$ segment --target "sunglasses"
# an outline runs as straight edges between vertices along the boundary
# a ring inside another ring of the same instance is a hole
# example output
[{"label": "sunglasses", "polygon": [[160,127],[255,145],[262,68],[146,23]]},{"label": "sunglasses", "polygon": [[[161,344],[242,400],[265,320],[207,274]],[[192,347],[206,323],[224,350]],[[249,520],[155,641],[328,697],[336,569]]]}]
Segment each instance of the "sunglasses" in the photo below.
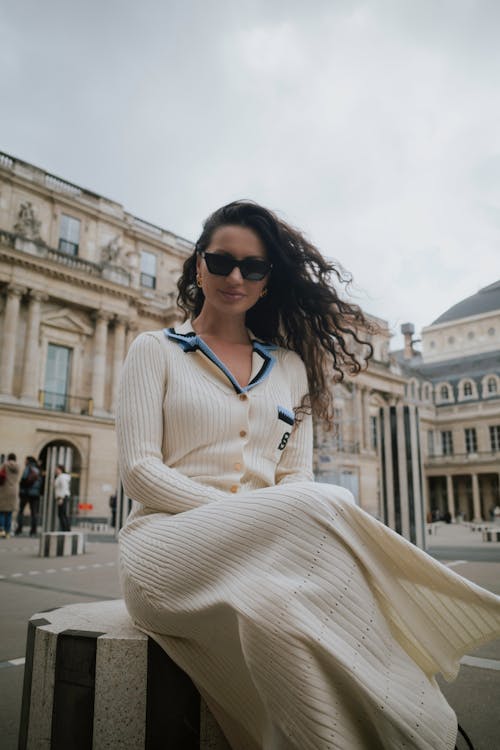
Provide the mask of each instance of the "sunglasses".
[{"label": "sunglasses", "polygon": [[265,278],[272,268],[272,264],[262,259],[254,258],[246,258],[240,261],[237,260],[231,255],[216,253],[209,253],[201,250],[200,255],[205,260],[208,270],[212,274],[222,276],[227,276],[232,272],[235,267],[239,268],[241,275],[245,280],[254,281],[259,281]]}]

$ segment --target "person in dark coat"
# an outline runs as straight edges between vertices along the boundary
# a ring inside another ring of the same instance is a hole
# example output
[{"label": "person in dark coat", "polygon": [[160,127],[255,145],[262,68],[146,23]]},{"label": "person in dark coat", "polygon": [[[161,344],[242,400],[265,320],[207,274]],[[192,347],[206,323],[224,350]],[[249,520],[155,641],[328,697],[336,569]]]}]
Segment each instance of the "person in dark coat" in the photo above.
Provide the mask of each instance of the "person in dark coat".
[{"label": "person in dark coat", "polygon": [[17,535],[21,535],[23,530],[24,512],[26,505],[29,505],[31,518],[30,536],[36,536],[40,497],[42,491],[43,477],[36,459],[32,455],[25,458],[25,467],[21,476],[20,489],[20,503],[19,512],[17,518],[17,527],[15,533]]}]

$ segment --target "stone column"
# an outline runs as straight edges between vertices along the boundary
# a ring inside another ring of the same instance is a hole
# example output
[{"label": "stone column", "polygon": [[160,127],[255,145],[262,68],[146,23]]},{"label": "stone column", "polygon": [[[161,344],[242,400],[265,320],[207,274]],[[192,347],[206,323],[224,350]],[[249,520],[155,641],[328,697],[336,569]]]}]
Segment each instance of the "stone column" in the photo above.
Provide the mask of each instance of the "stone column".
[{"label": "stone column", "polygon": [[94,339],[94,351],[93,368],[92,387],[93,413],[98,416],[106,414],[104,401],[105,397],[106,365],[108,323],[111,318],[111,314],[101,310],[97,310],[94,316],[96,321]]},{"label": "stone column", "polygon": [[7,289],[7,297],[4,316],[4,320],[0,366],[0,394],[4,400],[9,400],[13,398],[13,385],[16,349],[16,345],[18,338],[18,329],[20,304],[22,295],[26,292],[26,289],[15,286],[9,286]]},{"label": "stone column", "polygon": [[118,391],[122,366],[125,352],[125,340],[126,320],[119,318],[115,320],[114,337],[113,371],[112,395],[111,400],[111,410],[114,414],[116,407],[116,402]]},{"label": "stone column", "polygon": [[47,299],[47,295],[36,291],[30,293],[28,321],[25,343],[21,396],[21,399],[27,403],[34,404],[38,403],[39,361],[40,361],[39,342],[39,337],[41,314],[41,303]]},{"label": "stone column", "polygon": [[129,349],[134,339],[136,338],[138,329],[138,325],[136,321],[129,321],[126,339],[126,352]]},{"label": "stone column", "polygon": [[472,475],[472,485],[473,507],[474,521],[479,522],[482,520],[481,507],[480,502],[479,479],[478,474],[474,473]]},{"label": "stone column", "polygon": [[453,519],[455,516],[454,488],[453,483],[453,475],[446,475],[447,499],[447,509]]},{"label": "stone column", "polygon": [[362,394],[363,423],[364,427],[364,444],[363,446],[365,450],[370,451],[372,450],[371,441],[371,430],[370,407],[370,398],[371,392],[369,388],[364,388]]},{"label": "stone column", "polygon": [[362,398],[361,388],[356,384],[353,385],[354,413],[354,435],[355,449],[356,451],[356,444],[358,448],[358,452],[361,452],[363,448],[363,421]]}]

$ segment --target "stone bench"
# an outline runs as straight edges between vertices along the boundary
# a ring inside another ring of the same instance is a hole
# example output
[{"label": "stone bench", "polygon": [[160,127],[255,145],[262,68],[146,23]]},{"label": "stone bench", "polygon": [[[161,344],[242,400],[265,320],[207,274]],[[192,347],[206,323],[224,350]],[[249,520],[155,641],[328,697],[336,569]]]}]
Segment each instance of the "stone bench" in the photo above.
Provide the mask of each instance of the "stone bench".
[{"label": "stone bench", "polygon": [[500,542],[500,529],[490,528],[483,530],[482,538],[484,542]]},{"label": "stone bench", "polygon": [[40,557],[57,557],[84,554],[86,538],[84,532],[72,531],[67,532],[42,532],[40,543]]},{"label": "stone bench", "polygon": [[77,604],[34,615],[29,622],[18,750],[167,750],[231,750],[228,744],[192,682],[155,642],[133,626],[122,600]]}]

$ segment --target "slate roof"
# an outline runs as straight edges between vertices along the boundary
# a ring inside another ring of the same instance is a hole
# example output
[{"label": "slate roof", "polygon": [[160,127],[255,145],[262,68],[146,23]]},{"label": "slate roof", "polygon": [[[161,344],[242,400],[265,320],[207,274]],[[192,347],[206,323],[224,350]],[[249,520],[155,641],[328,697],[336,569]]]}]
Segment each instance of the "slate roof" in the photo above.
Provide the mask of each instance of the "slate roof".
[{"label": "slate roof", "polygon": [[465,377],[469,377],[477,380],[481,379],[484,375],[495,372],[500,375],[500,351],[492,351],[465,357],[445,360],[433,363],[427,363],[419,362],[412,366],[406,366],[405,369],[409,375],[414,374],[432,382],[448,381],[451,382],[460,380]]},{"label": "slate roof", "polygon": [[500,311],[500,280],[481,289],[475,294],[459,302],[451,307],[436,319],[431,325],[435,325],[476,315],[494,311]]}]

